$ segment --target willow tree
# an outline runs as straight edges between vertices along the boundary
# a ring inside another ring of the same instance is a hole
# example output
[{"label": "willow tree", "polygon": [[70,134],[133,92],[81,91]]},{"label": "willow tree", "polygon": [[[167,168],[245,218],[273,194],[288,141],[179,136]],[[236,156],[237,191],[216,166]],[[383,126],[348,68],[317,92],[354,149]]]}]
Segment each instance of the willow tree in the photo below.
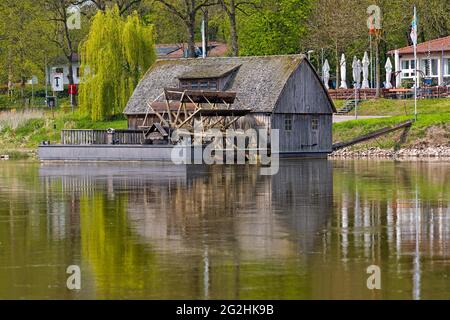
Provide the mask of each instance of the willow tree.
[{"label": "willow tree", "polygon": [[79,90],[80,108],[84,114],[88,115],[95,121],[102,120],[122,112],[127,102],[144,73],[156,59],[153,35],[153,27],[144,25],[136,13],[125,18],[121,17],[117,6],[104,12],[100,11],[94,17],[90,31],[86,39],[80,46],[81,58],[81,72],[83,80]]}]

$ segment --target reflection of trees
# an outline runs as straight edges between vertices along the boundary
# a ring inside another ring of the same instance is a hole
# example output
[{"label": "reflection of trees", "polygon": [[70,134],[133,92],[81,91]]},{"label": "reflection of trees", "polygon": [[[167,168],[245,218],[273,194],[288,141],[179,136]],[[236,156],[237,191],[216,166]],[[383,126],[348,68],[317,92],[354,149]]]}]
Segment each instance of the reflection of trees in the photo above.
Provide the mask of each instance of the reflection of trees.
[{"label": "reflection of trees", "polygon": [[102,299],[123,298],[186,298],[200,295],[201,289],[201,284],[197,274],[191,272],[192,264],[187,265],[182,257],[172,256],[161,256],[151,243],[143,243],[137,239],[127,220],[126,209],[129,201],[127,194],[117,195],[112,199],[108,199],[107,195],[101,192],[96,192],[88,196],[82,196],[80,200],[82,259],[91,267],[96,290],[96,297]]},{"label": "reflection of trees", "polygon": [[[36,235],[41,242],[33,243],[28,254],[33,250],[38,251],[49,241],[48,255],[60,250],[61,254],[53,258],[60,264],[47,274],[52,278],[57,274],[59,298],[68,293],[59,283],[65,277],[65,266],[76,262],[82,265],[85,291],[94,293],[99,298],[239,298],[303,297],[305,291],[304,262],[296,261],[296,255],[304,250],[297,245],[299,239],[306,239],[307,235],[299,237],[301,221],[292,226],[296,213],[305,211],[309,202],[314,209],[318,204],[316,179],[302,184],[303,175],[317,174],[312,171],[296,171],[296,167],[282,168],[279,177],[260,177],[258,168],[214,167],[207,174],[170,178],[140,169],[132,172],[113,166],[98,167],[72,166],[52,166],[40,168],[40,179],[34,178],[36,190],[43,190],[32,201],[40,206],[41,231]],[[38,272],[39,281],[46,283],[47,277]],[[21,252],[26,243],[11,248]],[[23,256],[20,265],[29,262],[29,257]],[[292,190],[284,199],[286,186]],[[21,205],[29,203],[26,199],[19,199]],[[301,196],[309,191],[311,197]],[[315,214],[313,209],[305,215]],[[284,208],[277,211],[273,206]],[[21,254],[13,254],[17,259]],[[63,244],[59,249],[57,243]]]},{"label": "reflection of trees", "polygon": [[[344,161],[335,163],[335,200],[336,208],[330,227],[334,232],[328,232],[324,240],[322,264],[314,263],[321,271],[313,281],[319,289],[318,296],[328,298],[350,298],[354,297],[371,298],[397,298],[411,297],[416,285],[413,280],[418,274],[422,285],[421,290],[427,294],[424,298],[437,298],[447,296],[450,289],[450,283],[443,281],[438,274],[448,274],[450,270],[449,258],[450,232],[449,187],[447,182],[449,177],[449,166],[441,163],[404,163],[365,161]],[[376,264],[382,267],[384,288],[381,292],[369,292],[364,285],[367,277],[364,271],[370,264]],[[420,264],[416,272],[414,259],[416,254],[418,250]],[[433,262],[440,259],[447,262],[439,265]],[[416,211],[416,190],[418,197],[418,208]]]},{"label": "reflection of trees", "polygon": [[74,297],[64,286],[66,277],[65,270],[66,266],[74,262],[73,257],[77,255],[77,237],[72,237],[72,233],[68,199],[61,196],[57,189],[41,181],[38,172],[39,164],[24,162],[2,162],[0,166],[0,299],[45,298],[58,298],[62,299]]},{"label": "reflection of trees", "polygon": [[[414,215],[411,199],[412,183],[417,180],[418,188],[426,194],[422,203],[421,250],[432,255],[445,255],[449,239],[447,204],[442,202],[446,170],[435,177],[428,171],[413,171],[409,168],[392,164],[364,164],[349,162],[335,170],[335,202],[333,207],[332,170],[328,161],[283,163],[279,175],[272,177],[260,177],[256,168],[214,167],[206,174],[184,180],[162,181],[145,176],[129,176],[125,180],[112,177],[104,187],[97,186],[97,190],[109,189],[109,195],[90,195],[81,201],[82,221],[83,252],[93,266],[100,297],[120,296],[120,292],[138,297],[171,298],[339,298],[404,297],[405,293],[376,293],[372,297],[365,287],[367,266],[374,263],[389,268],[383,281],[390,288],[405,288],[411,290],[412,253],[414,242]],[[434,264],[430,271],[431,282],[435,284],[437,274],[445,269]],[[435,197],[420,188],[426,185],[435,191]],[[95,206],[95,215],[86,213]]]},{"label": "reflection of trees", "polygon": [[[61,285],[61,279],[66,279],[65,266],[80,263],[83,271],[83,297],[112,298],[338,298],[405,298],[411,293],[416,228],[415,193],[417,184],[420,214],[419,245],[421,256],[420,265],[422,290],[431,298],[448,296],[450,283],[442,277],[450,274],[449,254],[450,232],[448,166],[441,164],[407,164],[387,162],[335,162],[315,161],[282,162],[279,174],[273,177],[261,177],[256,167],[215,166],[195,174],[177,169],[125,165],[41,167],[38,176],[36,165],[0,167],[0,267],[5,265],[12,268],[0,269],[0,296],[31,296],[47,292],[49,297],[75,297]],[[383,291],[372,296],[365,286],[367,265],[380,264],[383,271]]]},{"label": "reflection of trees", "polygon": [[117,297],[117,288],[124,290],[139,290],[143,288],[143,280],[138,275],[142,274],[146,265],[152,263],[153,258],[150,252],[145,252],[144,248],[130,241],[130,231],[127,224],[125,208],[127,203],[126,195],[109,199],[104,192],[96,192],[88,196],[83,194],[80,199],[80,214],[81,246],[83,259],[88,261],[93,270],[96,284],[98,298]]}]

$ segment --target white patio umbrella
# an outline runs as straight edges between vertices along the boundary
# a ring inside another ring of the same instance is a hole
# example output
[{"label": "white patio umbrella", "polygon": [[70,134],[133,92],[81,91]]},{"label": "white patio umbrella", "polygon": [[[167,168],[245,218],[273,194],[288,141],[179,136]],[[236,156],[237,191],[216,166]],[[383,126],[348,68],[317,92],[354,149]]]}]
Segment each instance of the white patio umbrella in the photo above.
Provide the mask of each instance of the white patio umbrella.
[{"label": "white patio umbrella", "polygon": [[357,88],[360,89],[361,87],[361,76],[362,68],[362,64],[360,59],[358,59],[357,62]]},{"label": "white patio umbrella", "polygon": [[324,63],[322,71],[323,73],[323,81],[326,88],[327,89],[329,89],[330,70],[330,68],[328,60],[326,59]]},{"label": "white patio umbrella", "polygon": [[364,57],[362,62],[363,72],[363,80],[361,88],[363,89],[367,89],[370,88],[368,77],[369,77],[369,67],[370,63],[369,58],[367,52],[365,52]]},{"label": "white patio umbrella", "polygon": [[345,54],[342,54],[341,60],[340,63],[341,81],[340,89],[347,89],[346,76],[346,63]]},{"label": "white patio umbrella", "polygon": [[352,72],[353,78],[354,88],[358,88],[358,60],[356,56],[354,56],[352,64]]},{"label": "white patio umbrella", "polygon": [[392,70],[393,68],[392,64],[390,60],[390,58],[388,58],[386,64],[385,63],[386,75],[386,80],[385,87],[386,89],[390,89],[393,87],[391,83]]}]

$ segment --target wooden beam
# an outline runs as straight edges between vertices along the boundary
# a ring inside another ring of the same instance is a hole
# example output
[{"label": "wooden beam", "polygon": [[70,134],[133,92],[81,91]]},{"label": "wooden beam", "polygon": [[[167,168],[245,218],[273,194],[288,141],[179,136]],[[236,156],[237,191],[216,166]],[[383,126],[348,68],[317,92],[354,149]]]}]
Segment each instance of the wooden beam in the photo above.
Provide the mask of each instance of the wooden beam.
[{"label": "wooden beam", "polygon": [[363,142],[374,139],[376,138],[390,133],[401,129],[406,127],[410,127],[413,123],[413,122],[414,121],[410,120],[392,127],[386,127],[381,129],[362,136],[356,138],[346,142],[342,142],[334,144],[333,146],[333,150],[335,151],[341,149]]},{"label": "wooden beam", "polygon": [[181,110],[183,104],[182,102],[184,97],[185,91],[184,91],[181,97],[180,103],[175,119],[175,125],[177,124]]},{"label": "wooden beam", "polygon": [[196,116],[195,115],[201,111],[201,109],[196,110],[193,114],[192,114],[184,121],[181,123],[180,128],[182,127],[192,119]]},{"label": "wooden beam", "polygon": [[158,118],[168,126],[170,127],[170,125],[159,113],[154,110],[150,103],[147,102],[148,105],[151,110],[156,114]]},{"label": "wooden beam", "polygon": [[225,125],[224,129],[227,129],[232,125],[238,121],[241,117],[235,117],[235,119],[231,121],[227,124]]},{"label": "wooden beam", "polygon": [[[147,102],[147,104],[153,111],[154,113],[153,107],[151,107],[151,104],[155,102],[161,98],[164,94],[164,91],[163,93],[159,95],[156,99],[154,99],[151,103]],[[149,108],[147,108],[147,112],[143,122],[142,127],[144,127],[146,122],[148,118],[149,110]]]}]

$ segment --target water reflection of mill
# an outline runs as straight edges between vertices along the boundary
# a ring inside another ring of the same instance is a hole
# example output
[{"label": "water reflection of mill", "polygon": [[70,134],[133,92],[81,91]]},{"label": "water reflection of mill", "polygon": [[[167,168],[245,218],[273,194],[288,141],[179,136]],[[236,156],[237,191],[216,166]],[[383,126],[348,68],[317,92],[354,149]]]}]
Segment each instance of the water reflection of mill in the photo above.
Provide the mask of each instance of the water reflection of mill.
[{"label": "water reflection of mill", "polygon": [[279,174],[273,177],[264,177],[259,174],[259,167],[189,167],[111,166],[93,165],[89,166],[59,165],[43,166],[40,171],[41,177],[48,181],[60,180],[63,194],[72,194],[76,197],[85,196],[92,196],[97,192],[103,192],[109,200],[126,195],[127,201],[126,212],[131,228],[146,241],[166,251],[181,252],[198,249],[206,245],[213,251],[220,252],[238,251],[250,258],[290,255],[313,250],[315,235],[324,229],[332,207],[332,166],[328,161],[305,161],[295,164],[287,162],[281,166]]}]

